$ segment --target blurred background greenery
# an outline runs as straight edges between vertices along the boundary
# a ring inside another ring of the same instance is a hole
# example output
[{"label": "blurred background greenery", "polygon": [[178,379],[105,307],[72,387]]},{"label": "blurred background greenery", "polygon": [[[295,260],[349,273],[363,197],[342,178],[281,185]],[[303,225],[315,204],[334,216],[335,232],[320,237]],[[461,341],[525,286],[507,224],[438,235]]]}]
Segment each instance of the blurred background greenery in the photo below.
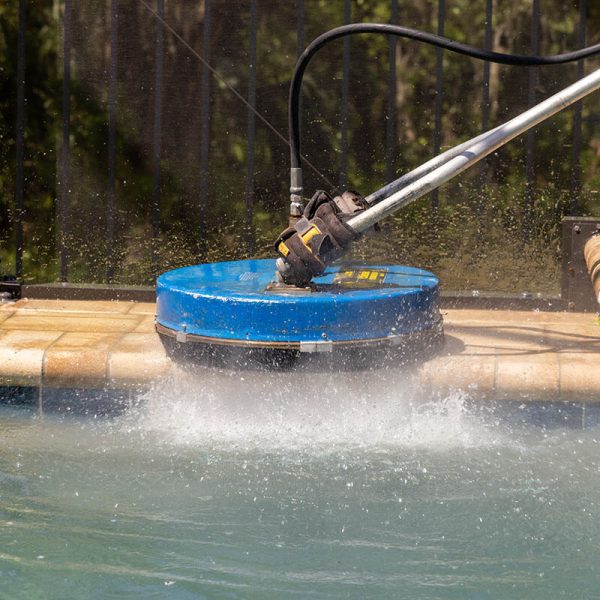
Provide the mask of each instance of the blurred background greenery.
[{"label": "blurred background greenery", "polygon": [[[248,110],[221,81],[210,76],[210,133],[207,173],[201,174],[202,130],[202,63],[168,31],[164,32],[161,126],[159,237],[153,240],[152,203],[157,20],[139,0],[118,1],[116,127],[115,238],[107,240],[107,199],[109,195],[108,118],[111,0],[72,4],[69,167],[67,232],[61,232],[57,216],[63,137],[63,0],[29,0],[26,4],[26,98],[23,231],[23,277],[31,283],[59,280],[59,243],[63,243],[68,255],[68,281],[99,282],[106,281],[108,261],[113,261],[112,278],[116,283],[151,284],[157,272],[195,262],[271,255],[271,243],[287,221],[289,152],[285,143],[257,120],[252,184],[247,186]],[[558,291],[559,221],[568,212],[600,215],[600,114],[597,94],[583,103],[580,171],[572,170],[574,109],[566,110],[536,129],[534,176],[527,185],[525,138],[519,139],[441,189],[436,208],[428,196],[385,222],[382,232],[357,244],[353,256],[369,261],[398,261],[435,270],[447,289],[545,293]],[[386,168],[399,175],[433,156],[436,50],[404,39],[396,42],[396,77],[393,112],[388,105],[389,38],[362,34],[351,39],[348,97],[348,186],[367,194],[386,183]],[[165,20],[200,54],[208,52],[210,64],[244,96],[248,95],[251,0],[212,0],[210,33],[204,39],[205,0],[164,0]],[[305,78],[302,114],[302,151],[326,178],[338,185],[341,175],[343,41],[324,48],[311,64]],[[294,0],[257,0],[256,109],[287,137],[287,93],[297,53],[298,3]],[[14,272],[16,228],[15,178],[18,0],[0,3],[0,275]],[[483,63],[444,52],[441,149],[481,132]],[[528,68],[490,65],[489,128],[504,121],[528,107]],[[532,2],[493,1],[493,50],[530,54]],[[540,44],[543,55],[576,49],[579,7],[575,2],[547,0],[541,3]],[[486,0],[446,0],[445,36],[480,47],[484,46]],[[306,43],[324,31],[344,22],[344,0],[304,0],[303,32]],[[398,24],[436,32],[438,27],[438,0],[398,0]],[[576,64],[539,68],[535,98],[544,98],[578,78]],[[351,21],[389,22],[392,17],[392,0],[352,0]],[[586,28],[588,44],[599,43],[600,3],[588,2]],[[386,166],[387,120],[395,119],[392,163]],[[305,168],[305,193],[329,186]],[[585,72],[600,67],[600,59],[585,60]],[[251,189],[252,213],[247,213],[247,189]]]}]

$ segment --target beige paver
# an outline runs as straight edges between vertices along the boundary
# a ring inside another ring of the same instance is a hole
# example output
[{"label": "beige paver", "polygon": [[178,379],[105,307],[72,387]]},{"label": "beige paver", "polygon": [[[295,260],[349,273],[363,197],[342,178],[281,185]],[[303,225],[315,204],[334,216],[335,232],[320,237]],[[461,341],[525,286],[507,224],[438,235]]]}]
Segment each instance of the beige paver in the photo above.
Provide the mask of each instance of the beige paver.
[{"label": "beige paver", "polygon": [[14,307],[19,310],[51,312],[55,311],[75,313],[83,312],[88,313],[109,314],[113,313],[120,314],[124,314],[130,311],[137,303],[134,302],[114,301],[60,300],[54,299],[29,299],[25,298],[14,303]]},{"label": "beige paver", "polygon": [[[600,326],[594,314],[464,310],[453,309],[445,312],[446,343],[438,355],[418,367],[417,376],[425,391],[443,393],[453,389],[462,389],[477,398],[536,400],[578,400],[588,402],[600,402]],[[0,305],[0,385],[29,385],[42,382],[46,385],[96,386],[103,385],[118,387],[147,382],[169,372],[171,363],[154,329],[155,304],[151,303],[22,300],[16,303]]]},{"label": "beige paver", "polygon": [[495,373],[496,357],[492,354],[474,355],[469,353],[462,355],[437,357],[425,363],[420,369],[420,382],[424,390],[430,394],[444,395],[453,390],[461,390],[471,393],[476,393],[477,397],[492,397],[495,390]]},{"label": "beige paver", "polygon": [[546,349],[545,340],[546,333],[543,327],[506,325],[489,326],[463,325],[454,324],[444,328],[447,333],[458,337],[466,343],[476,347],[493,348],[498,352],[505,353],[541,350]]},{"label": "beige paver", "polygon": [[39,310],[29,312],[22,309],[18,309],[0,325],[2,329],[17,331],[51,331],[74,332],[115,333],[125,333],[131,331],[137,327],[143,318],[141,315],[111,314],[84,312],[80,314],[64,311],[51,312]]},{"label": "beige paver", "polygon": [[554,400],[559,399],[560,380],[559,365],[557,355],[553,353],[539,353],[535,352],[513,355],[498,355],[496,365],[496,384],[495,397],[499,399],[509,399]]},{"label": "beige paver", "polygon": [[153,303],[147,302],[133,302],[132,306],[128,312],[131,314],[139,314],[155,316],[156,312],[156,303],[152,302]]},{"label": "beige paver", "polygon": [[135,329],[134,328],[133,333],[155,333],[155,317],[147,315],[142,317],[142,319]]},{"label": "beige paver", "polygon": [[153,333],[129,333],[122,337],[110,352],[108,374],[111,381],[124,383],[135,382],[143,383],[161,376],[167,373],[171,366],[171,362],[167,355],[157,334]]},{"label": "beige paver", "polygon": [[545,342],[548,347],[556,351],[562,352],[567,351],[581,353],[600,353],[600,327],[595,323],[586,323],[584,324],[553,324],[545,326],[546,336]]},{"label": "beige paver", "polygon": [[92,333],[88,332],[70,332],[64,334],[45,351],[43,366],[43,382],[47,385],[65,385],[69,384],[80,385],[89,385],[101,383],[107,379],[108,373],[108,357],[110,349],[120,338],[121,334]]},{"label": "beige paver", "polygon": [[560,367],[561,382],[561,397],[566,400],[596,402],[600,403],[600,353],[564,353],[558,355],[558,359]]},{"label": "beige paver", "polygon": [[496,310],[464,309],[444,309],[443,313],[445,323],[450,324],[457,322],[461,324],[475,324],[484,325],[502,324],[506,325],[511,324],[523,325],[532,324],[539,325],[557,323],[572,323],[576,324],[587,323],[597,323],[597,316],[591,313],[562,312],[524,311]]},{"label": "beige paver", "polygon": [[61,336],[63,332],[49,331],[9,331],[3,333],[0,339],[0,385],[29,385],[41,383],[43,358],[47,348]]}]

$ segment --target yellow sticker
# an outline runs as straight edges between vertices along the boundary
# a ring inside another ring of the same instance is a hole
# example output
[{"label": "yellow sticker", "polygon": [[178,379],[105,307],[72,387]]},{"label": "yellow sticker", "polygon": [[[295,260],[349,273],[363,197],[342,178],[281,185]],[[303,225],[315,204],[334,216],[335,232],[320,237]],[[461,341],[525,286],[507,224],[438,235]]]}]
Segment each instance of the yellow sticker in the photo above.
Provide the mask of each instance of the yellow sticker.
[{"label": "yellow sticker", "polygon": [[313,224],[311,228],[301,236],[302,239],[304,244],[307,245],[310,240],[317,235],[321,233],[321,232],[317,227],[317,226]]},{"label": "yellow sticker", "polygon": [[334,284],[346,287],[365,288],[374,287],[384,282],[387,271],[386,269],[348,269],[343,271],[338,272],[334,278],[333,282]]},{"label": "yellow sticker", "polygon": [[288,247],[286,246],[284,242],[281,242],[279,245],[278,250],[284,257],[288,256],[288,255],[290,251]]}]

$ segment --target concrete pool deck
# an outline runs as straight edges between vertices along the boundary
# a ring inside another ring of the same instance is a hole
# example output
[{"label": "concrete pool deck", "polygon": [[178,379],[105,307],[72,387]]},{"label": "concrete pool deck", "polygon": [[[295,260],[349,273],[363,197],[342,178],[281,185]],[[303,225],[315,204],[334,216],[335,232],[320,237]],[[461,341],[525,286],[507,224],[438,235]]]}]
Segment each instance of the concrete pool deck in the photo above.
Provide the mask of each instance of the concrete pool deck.
[{"label": "concrete pool deck", "polygon": [[[424,392],[443,394],[453,389],[462,389],[480,398],[532,401],[570,401],[600,403],[600,325],[596,314],[582,313],[457,309],[443,309],[446,343],[438,355],[418,367],[417,377]],[[172,366],[154,329],[155,303],[116,301],[78,301],[23,299],[16,302],[0,304],[0,386],[33,386],[119,389],[147,384],[168,374]]]}]

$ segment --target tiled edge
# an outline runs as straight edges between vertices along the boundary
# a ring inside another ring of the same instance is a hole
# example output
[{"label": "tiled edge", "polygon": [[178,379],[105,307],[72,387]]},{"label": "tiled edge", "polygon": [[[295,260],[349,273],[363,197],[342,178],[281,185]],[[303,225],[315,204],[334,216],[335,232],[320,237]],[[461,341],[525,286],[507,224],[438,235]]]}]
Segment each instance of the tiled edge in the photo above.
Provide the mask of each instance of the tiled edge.
[{"label": "tiled edge", "polygon": [[418,379],[423,392],[428,394],[445,395],[454,391],[463,391],[469,394],[473,394],[482,399],[492,397],[495,390],[495,375],[496,357],[492,355],[475,356],[458,355],[437,357],[421,365]]},{"label": "tiled edge", "polygon": [[69,313],[92,313],[98,315],[125,314],[130,311],[135,302],[127,301],[105,300],[71,300],[49,299],[32,299],[24,298],[14,303],[15,309],[36,312],[34,311]]},{"label": "tiled edge", "polygon": [[152,302],[131,302],[132,305],[128,311],[127,310],[128,314],[135,314],[148,315],[154,317],[156,313],[156,303]]},{"label": "tiled edge", "polygon": [[560,395],[561,399],[592,403],[600,403],[600,353],[563,353],[558,355],[559,366],[560,370]]},{"label": "tiled edge", "polygon": [[428,394],[445,395],[454,391],[463,391],[477,401],[497,400],[502,401],[600,404],[600,353],[524,353],[520,355],[505,355],[500,352],[496,356],[463,354],[438,356],[423,364],[419,370],[419,381],[422,391]]},{"label": "tiled edge", "polygon": [[116,334],[81,332],[69,332],[62,336],[45,350],[43,362],[42,381],[44,385],[53,386],[67,386],[96,387],[101,386],[108,380],[108,358],[110,349],[118,340],[121,334]]},{"label": "tiled edge", "polygon": [[108,378],[111,383],[144,383],[167,374],[171,367],[171,361],[167,355],[157,334],[153,333],[129,333],[122,336],[116,345],[111,349],[108,361]]},{"label": "tiled edge", "polygon": [[600,353],[600,326],[594,323],[578,323],[576,324],[551,324],[545,326],[545,342],[548,347],[554,350],[566,350],[577,353],[584,352],[595,352]]},{"label": "tiled edge", "polygon": [[552,353],[524,352],[522,354],[500,355],[497,357],[496,372],[496,388],[494,396],[497,399],[551,400],[558,400],[560,395],[560,381],[559,364],[557,355]]},{"label": "tiled edge", "polygon": [[156,329],[155,328],[155,319],[154,315],[150,316],[151,315],[145,315],[137,326],[133,329],[132,333],[155,333]]},{"label": "tiled edge", "polygon": [[578,324],[597,323],[597,317],[592,313],[562,312],[555,312],[512,310],[461,309],[443,309],[445,323],[452,324],[456,323],[489,326],[501,325],[506,326],[524,326],[550,324]]},{"label": "tiled edge", "polygon": [[114,313],[99,313],[51,312],[44,310],[28,312],[18,309],[13,313],[11,317],[2,323],[1,329],[17,331],[50,331],[104,333],[125,333],[131,331],[137,327],[143,319],[143,315],[133,315]]},{"label": "tiled edge", "polygon": [[43,363],[44,355],[48,347],[63,335],[63,332],[55,331],[5,331],[0,338],[0,385],[38,385],[42,383]]}]

